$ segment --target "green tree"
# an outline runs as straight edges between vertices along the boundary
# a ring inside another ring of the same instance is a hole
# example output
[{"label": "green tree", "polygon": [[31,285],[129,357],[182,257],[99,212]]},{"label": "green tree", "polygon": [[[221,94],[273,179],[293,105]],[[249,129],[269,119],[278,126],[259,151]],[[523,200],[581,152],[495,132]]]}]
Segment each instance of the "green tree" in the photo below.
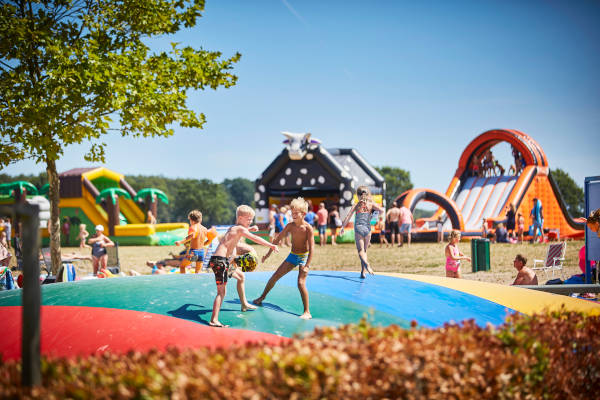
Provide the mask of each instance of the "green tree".
[{"label": "green tree", "polygon": [[551,170],[551,174],[558,187],[568,210],[572,217],[580,217],[584,216],[585,208],[584,192],[582,188],[576,184],[569,174],[561,169],[558,168]]},{"label": "green tree", "polygon": [[382,166],[375,169],[384,177],[386,184],[386,206],[389,208],[396,197],[405,191],[413,188],[410,176],[410,172],[396,167]]},{"label": "green tree", "polygon": [[235,205],[229,196],[223,185],[212,182],[206,179],[201,180],[187,179],[178,179],[173,182],[174,215],[172,216],[178,221],[187,221],[187,216],[190,210],[199,209],[203,214],[203,225],[207,226],[219,224],[228,224],[234,221]]},{"label": "green tree", "polygon": [[101,137],[113,129],[124,136],[144,137],[169,136],[173,134],[172,124],[188,127],[203,128],[204,115],[187,108],[187,90],[233,86],[237,78],[230,71],[241,55],[237,54],[228,59],[221,59],[221,53],[171,44],[170,50],[152,53],[146,43],[151,38],[194,26],[204,8],[204,0],[6,0],[0,3],[0,162],[0,167],[27,158],[45,165],[50,186],[52,263],[54,273],[60,264],[59,185],[56,163],[67,146],[75,143],[90,142],[90,150],[85,156],[86,160],[104,162],[105,146]]},{"label": "green tree", "polygon": [[245,204],[254,207],[254,199],[255,187],[254,182],[244,178],[235,178],[233,179],[225,179],[222,184],[225,188],[229,194],[234,203],[237,205]]}]

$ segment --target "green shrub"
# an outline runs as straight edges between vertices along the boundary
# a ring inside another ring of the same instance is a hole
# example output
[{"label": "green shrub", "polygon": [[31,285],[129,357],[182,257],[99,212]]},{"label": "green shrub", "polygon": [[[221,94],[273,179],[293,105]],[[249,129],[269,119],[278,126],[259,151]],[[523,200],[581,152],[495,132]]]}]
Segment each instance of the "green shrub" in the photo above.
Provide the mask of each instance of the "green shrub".
[{"label": "green shrub", "polygon": [[201,349],[184,351],[172,348],[165,352],[151,351],[146,353],[132,352],[125,355],[105,354],[75,359],[44,359],[42,369],[44,386],[30,391],[20,387],[20,364],[0,361],[0,397],[51,398],[149,398],[233,399],[266,398],[348,398],[353,399],[376,398],[435,399],[594,398],[600,381],[600,317],[590,317],[571,312],[562,312],[534,316],[512,315],[503,326],[480,328],[472,320],[435,329],[388,327],[374,327],[363,321],[356,325],[318,329],[305,338],[295,338],[285,345],[275,346],[254,344],[218,350]]}]

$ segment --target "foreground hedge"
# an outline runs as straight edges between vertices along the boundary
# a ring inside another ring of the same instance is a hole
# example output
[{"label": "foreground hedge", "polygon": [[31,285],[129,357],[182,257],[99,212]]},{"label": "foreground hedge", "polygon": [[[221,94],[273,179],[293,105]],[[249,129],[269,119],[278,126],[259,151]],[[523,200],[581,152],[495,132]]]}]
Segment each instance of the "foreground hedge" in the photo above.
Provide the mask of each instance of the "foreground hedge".
[{"label": "foreground hedge", "polygon": [[404,329],[394,326],[383,328],[372,327],[363,321],[357,325],[319,329],[306,338],[294,340],[282,346],[250,345],[215,351],[205,349],[184,351],[173,349],[166,352],[132,353],[120,356],[107,354],[76,360],[44,359],[42,368],[44,386],[30,391],[20,387],[20,364],[0,361],[0,397],[57,398],[164,398],[222,399],[263,398],[425,398],[429,399],[548,398],[564,399],[595,398],[600,386],[600,317],[588,317],[575,313],[561,312],[530,317],[514,315],[501,327],[480,328],[471,321],[435,329]]}]

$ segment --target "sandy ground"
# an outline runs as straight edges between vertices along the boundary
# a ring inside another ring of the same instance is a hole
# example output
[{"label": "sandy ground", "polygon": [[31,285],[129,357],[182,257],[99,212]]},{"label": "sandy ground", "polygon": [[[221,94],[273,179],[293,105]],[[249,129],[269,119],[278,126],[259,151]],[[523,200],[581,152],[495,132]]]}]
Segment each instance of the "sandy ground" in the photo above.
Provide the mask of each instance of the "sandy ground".
[{"label": "sandy ground", "polygon": [[[376,272],[395,272],[441,276],[445,276],[444,243],[414,243],[409,247],[405,245],[400,248],[380,248],[379,244],[372,244],[368,253],[370,263]],[[461,268],[464,278],[474,280],[504,284],[511,284],[517,274],[512,262],[516,254],[523,254],[528,260],[528,265],[532,266],[535,259],[545,259],[549,244],[490,244],[491,270],[473,273],[471,263],[463,263]],[[354,244],[344,244],[335,246],[329,245],[322,247],[317,244],[310,269],[317,270],[337,270],[360,271],[360,265]],[[169,256],[169,252],[178,253],[183,247],[169,246],[123,246],[118,249],[122,269],[126,274],[132,269],[142,274],[149,274],[152,269],[146,266],[146,261],[155,261]],[[578,252],[585,242],[581,241],[567,241],[566,264],[563,271],[563,279],[572,275],[581,273],[578,264]],[[284,247],[277,253],[272,255],[264,265],[260,265],[256,270],[263,271],[274,270],[285,258],[291,249]],[[91,261],[82,260],[75,262],[79,275],[91,274],[92,269]],[[73,252],[89,256],[90,250],[81,250],[77,248],[63,248],[64,253]],[[469,242],[461,242],[458,247],[467,255],[471,254]],[[550,273],[547,279],[543,272],[539,271],[538,278],[541,283],[552,277]],[[264,255],[268,249],[261,246],[255,246],[260,256]]]}]

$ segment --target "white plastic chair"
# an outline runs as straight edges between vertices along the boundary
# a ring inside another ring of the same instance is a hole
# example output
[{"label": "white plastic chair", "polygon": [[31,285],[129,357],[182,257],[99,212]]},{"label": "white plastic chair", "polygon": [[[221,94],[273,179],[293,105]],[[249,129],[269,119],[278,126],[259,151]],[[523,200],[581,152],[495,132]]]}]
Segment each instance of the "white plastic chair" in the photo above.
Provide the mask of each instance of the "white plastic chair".
[{"label": "white plastic chair", "polygon": [[563,263],[565,260],[566,244],[567,243],[563,241],[558,243],[550,244],[548,250],[545,260],[539,260],[535,259],[534,262],[533,270],[542,270],[545,274],[547,276],[548,271],[552,270],[552,277],[554,277],[554,272],[558,270],[562,278]]}]

